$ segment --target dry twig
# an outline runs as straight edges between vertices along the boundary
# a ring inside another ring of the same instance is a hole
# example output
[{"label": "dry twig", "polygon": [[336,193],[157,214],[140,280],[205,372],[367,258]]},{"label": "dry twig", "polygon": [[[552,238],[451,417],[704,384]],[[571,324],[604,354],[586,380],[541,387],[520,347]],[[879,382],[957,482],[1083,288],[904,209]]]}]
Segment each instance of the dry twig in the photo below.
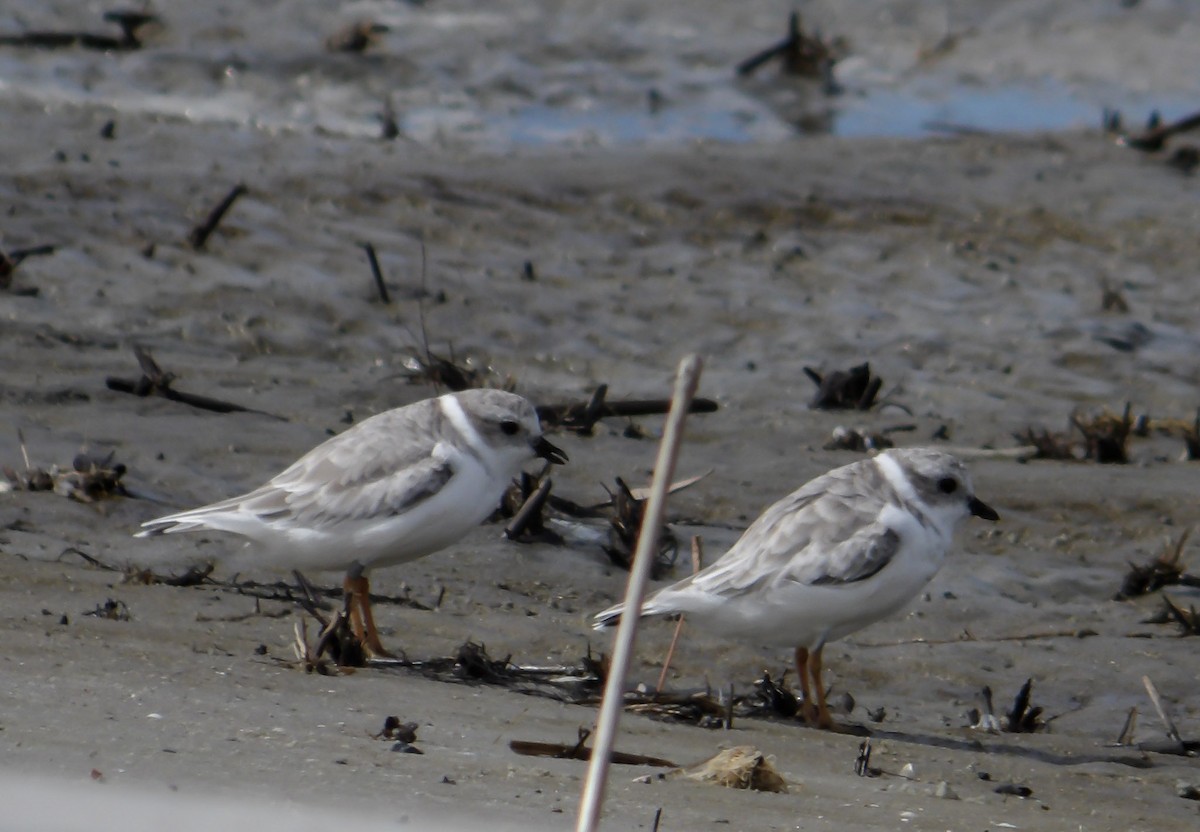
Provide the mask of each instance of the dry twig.
[{"label": "dry twig", "polygon": [[[597,387],[587,402],[562,403],[537,406],[537,412],[540,420],[545,428],[569,430],[584,436],[592,435],[595,425],[600,419],[612,417],[625,418],[652,415],[661,415],[668,412],[671,402],[665,399],[606,401],[608,386],[603,384]],[[711,413],[718,411],[718,403],[712,399],[696,398],[689,405],[689,414]]]},{"label": "dry twig", "polygon": [[738,76],[748,76],[770,61],[780,59],[783,74],[821,80],[828,95],[840,90],[833,78],[833,67],[838,59],[838,49],[824,40],[818,31],[809,36],[804,32],[799,14],[793,11],[789,17],[787,35],[783,40],[739,63],[736,69]]},{"label": "dry twig", "polygon": [[211,210],[206,219],[191,230],[188,237],[188,242],[194,249],[199,250],[203,249],[208,239],[237,199],[249,191],[244,184],[240,183],[233,187],[221,201]]},{"label": "dry twig", "polygon": [[142,376],[135,380],[112,377],[106,378],[106,386],[110,389],[144,398],[153,395],[189,405],[201,409],[219,413],[245,412],[268,416],[281,421],[288,421],[283,417],[259,410],[212,398],[178,391],[171,386],[176,377],[173,373],[162,370],[147,350],[138,345],[134,345],[133,350],[142,371]]},{"label": "dry twig", "polygon": [[[698,386],[703,363],[699,356],[691,355],[682,360],[677,371],[670,410],[656,460],[654,478],[624,599],[625,609],[640,612],[644,597],[654,551],[658,546],[658,536],[664,517],[668,491],[678,457],[689,406]],[[596,752],[590,762],[582,793],[577,821],[577,832],[594,832],[599,819],[612,751],[623,703],[623,687],[632,654],[639,616],[632,613],[621,618],[614,641],[614,652],[597,721]]]},{"label": "dry twig", "polygon": [[[592,734],[588,729],[579,728],[577,743],[571,744],[547,743],[516,740],[510,741],[509,746],[515,753],[526,756],[536,756],[588,761],[592,755],[592,749],[586,746],[586,741]],[[663,758],[613,751],[610,758],[612,763],[627,765],[646,765],[658,767],[675,768],[676,764]]]},{"label": "dry twig", "polygon": [[115,51],[128,51],[140,48],[142,44],[136,33],[145,24],[158,21],[156,16],[133,10],[116,10],[103,13],[103,19],[121,27],[122,33],[120,37],[84,31],[36,30],[16,34],[0,34],[0,44],[20,47],[49,49],[64,48],[77,46],[84,49],[108,52]]}]

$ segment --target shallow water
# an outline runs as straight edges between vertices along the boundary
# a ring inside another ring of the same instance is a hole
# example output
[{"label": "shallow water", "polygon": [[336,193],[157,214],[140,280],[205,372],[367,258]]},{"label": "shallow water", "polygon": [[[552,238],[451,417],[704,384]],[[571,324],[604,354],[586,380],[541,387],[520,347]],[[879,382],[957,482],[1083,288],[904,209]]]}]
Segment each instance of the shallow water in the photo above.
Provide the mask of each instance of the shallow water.
[{"label": "shallow water", "polygon": [[[124,112],[363,138],[381,135],[381,116],[389,107],[402,136],[426,144],[455,144],[494,152],[516,147],[669,146],[688,141],[758,142],[817,132],[850,137],[918,137],[948,130],[1034,132],[1098,126],[1104,108],[1123,110],[1136,123],[1156,110],[1169,120],[1193,107],[1200,85],[1192,73],[1147,90],[1147,74],[1079,66],[1080,58],[1062,67],[1047,59],[1056,36],[1072,42],[1107,17],[1070,14],[1045,33],[1008,22],[1012,37],[1002,54],[979,65],[978,48],[990,38],[963,33],[963,46],[947,48],[935,61],[921,52],[950,22],[897,13],[890,26],[879,29],[870,4],[806,9],[808,18],[849,39],[848,53],[836,71],[842,94],[826,97],[814,83],[783,78],[769,65],[747,80],[737,80],[732,68],[740,58],[778,39],[786,13],[771,17],[772,3],[751,5],[744,18],[696,17],[691,6],[612,4],[603,24],[587,4],[567,3],[544,15],[523,4],[498,4],[486,12],[449,3],[426,7],[362,3],[334,14],[315,3],[228,9],[201,4],[163,3],[154,7],[164,24],[147,28],[145,49],[108,54],[78,49],[0,48],[0,98],[106,106]],[[60,9],[22,0],[0,18],[0,30],[11,33],[36,28],[108,32],[115,29],[83,9]],[[352,20],[370,18],[391,27],[364,55],[332,54],[322,50],[323,38]],[[1146,24],[1164,51],[1187,34],[1187,26],[1165,36],[1149,11],[1125,24]],[[1152,46],[1132,30],[1121,35],[1132,66]],[[1095,49],[1110,47],[1101,28]]]}]

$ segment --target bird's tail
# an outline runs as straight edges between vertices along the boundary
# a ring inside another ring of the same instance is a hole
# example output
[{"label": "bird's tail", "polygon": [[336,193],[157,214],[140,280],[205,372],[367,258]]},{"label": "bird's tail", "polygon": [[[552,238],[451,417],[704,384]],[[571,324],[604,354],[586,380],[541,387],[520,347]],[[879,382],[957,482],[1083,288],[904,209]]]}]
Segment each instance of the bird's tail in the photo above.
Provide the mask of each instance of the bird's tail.
[{"label": "bird's tail", "polygon": [[185,525],[170,517],[163,517],[143,523],[141,530],[135,533],[133,537],[142,538],[147,538],[175,532],[191,530],[200,527],[195,525]]},{"label": "bird's tail", "polygon": [[593,629],[598,630],[603,630],[615,627],[619,625],[624,609],[624,605],[617,605],[596,614],[593,618]]},{"label": "bird's tail", "polygon": [[135,533],[134,537],[143,538],[166,534],[201,530],[222,531],[243,534],[253,530],[253,512],[242,511],[244,498],[235,498],[205,506],[150,520],[141,524],[141,530]]},{"label": "bird's tail", "polygon": [[221,518],[219,514],[209,511],[207,507],[158,518],[142,523],[141,530],[133,535],[138,538],[145,538],[174,533],[201,530],[209,530],[222,531],[227,530],[221,522],[213,522],[214,517]]},{"label": "bird's tail", "polygon": [[[645,601],[641,609],[640,615],[641,619],[671,615],[684,611],[674,604],[668,590],[663,590]],[[593,618],[593,630],[604,630],[618,626],[624,612],[624,604],[618,604],[596,614]]]},{"label": "bird's tail", "polygon": [[[720,606],[720,598],[705,592],[697,591],[690,577],[677,584],[661,589],[643,602],[640,612],[639,618],[670,616],[681,614],[710,614],[715,606]],[[596,614],[593,618],[593,629],[604,630],[618,625],[625,611],[624,604],[617,604]]]}]

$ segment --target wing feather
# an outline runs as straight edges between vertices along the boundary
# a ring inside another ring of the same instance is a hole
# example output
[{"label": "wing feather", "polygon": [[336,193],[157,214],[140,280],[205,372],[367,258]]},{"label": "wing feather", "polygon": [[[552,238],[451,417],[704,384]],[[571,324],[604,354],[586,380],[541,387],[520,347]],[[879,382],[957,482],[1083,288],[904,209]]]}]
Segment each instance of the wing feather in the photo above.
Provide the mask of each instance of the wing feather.
[{"label": "wing feather", "polygon": [[848,491],[843,481],[823,475],[767,509],[724,556],[689,580],[696,589],[712,594],[734,597],[768,586],[787,582],[832,586],[856,582],[876,574],[890,562],[900,545],[899,535],[879,519],[885,503],[876,495]]},{"label": "wing feather", "polygon": [[204,527],[241,531],[236,517],[250,515],[284,524],[291,523],[315,529],[357,519],[401,512],[437,493],[455,473],[444,447],[439,444],[440,412],[435,399],[379,414],[314,448],[267,483],[246,494],[147,523],[147,534]]}]

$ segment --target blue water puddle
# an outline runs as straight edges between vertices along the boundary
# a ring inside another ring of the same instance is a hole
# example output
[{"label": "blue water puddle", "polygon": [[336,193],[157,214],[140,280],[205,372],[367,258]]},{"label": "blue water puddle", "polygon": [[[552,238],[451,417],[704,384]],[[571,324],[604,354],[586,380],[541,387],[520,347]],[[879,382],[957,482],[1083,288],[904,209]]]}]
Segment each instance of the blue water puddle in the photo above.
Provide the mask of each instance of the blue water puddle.
[{"label": "blue water puddle", "polygon": [[[1121,109],[1130,128],[1137,129],[1156,108],[1167,121],[1194,112],[1200,91],[1188,90],[1144,96],[1115,86],[1044,81],[989,85],[953,77],[925,75],[884,84],[858,83],[837,96],[826,96],[813,83],[779,78],[738,81],[725,72],[712,70],[663,80],[662,93],[638,94],[641,78],[608,84],[612,96],[581,92],[566,104],[513,104],[511,96],[499,104],[464,95],[428,96],[433,102],[407,106],[403,89],[396,93],[401,130],[418,141],[455,140],[500,147],[676,145],[692,141],[735,143],[776,142],[812,133],[837,136],[915,138],[952,132],[1028,133],[1100,127],[1104,108]],[[191,77],[168,56],[166,76],[182,78],[179,88],[148,88],[148,64],[135,61],[96,63],[93,54],[29,55],[0,52],[0,105],[7,96],[19,96],[52,105],[87,102],[132,112],[176,116],[199,122],[227,122],[275,129],[322,130],[334,135],[368,138],[379,136],[378,99],[352,84],[315,81],[299,87],[290,76],[257,75],[248,82],[223,86],[182,84]]]},{"label": "blue water puddle", "polygon": [[607,145],[662,144],[690,140],[707,140],[737,143],[785,138],[790,135],[819,133],[849,137],[918,137],[954,132],[1030,133],[1100,127],[1105,107],[1123,111],[1128,126],[1137,129],[1154,109],[1168,120],[1195,110],[1195,97],[1184,94],[1143,98],[1127,91],[1080,91],[1056,84],[989,88],[970,85],[927,84],[898,88],[882,88],[811,99],[805,107],[786,107],[746,95],[737,109],[729,107],[729,98],[667,105],[657,112],[599,106],[584,110],[533,105],[500,117],[484,117],[489,132],[515,145],[540,146],[566,143],[590,143]]},{"label": "blue water puddle", "polygon": [[991,88],[963,85],[951,86],[915,85],[905,89],[880,89],[836,103],[831,133],[843,136],[877,136],[916,137],[952,130],[1015,133],[1047,132],[1100,127],[1105,109],[1122,111],[1129,127],[1136,128],[1156,109],[1167,121],[1195,110],[1195,95],[1140,96],[1125,90],[1076,90],[1060,84],[1047,83],[1035,86],[1010,86]]},{"label": "blue water puddle", "polygon": [[916,137],[950,128],[996,132],[1024,133],[1100,126],[1102,107],[1072,97],[1064,88],[1020,88],[974,89],[961,87],[934,94],[910,90],[879,90],[835,104],[832,133],[843,136],[883,136]]},{"label": "blue water puddle", "polygon": [[669,143],[700,139],[737,143],[742,143],[764,138],[760,119],[727,110],[709,110],[687,107],[670,107],[655,113],[615,109],[601,109],[582,111],[538,106],[523,109],[493,123],[493,128],[514,144],[526,146],[542,146],[576,142],[621,145],[651,143]]}]

